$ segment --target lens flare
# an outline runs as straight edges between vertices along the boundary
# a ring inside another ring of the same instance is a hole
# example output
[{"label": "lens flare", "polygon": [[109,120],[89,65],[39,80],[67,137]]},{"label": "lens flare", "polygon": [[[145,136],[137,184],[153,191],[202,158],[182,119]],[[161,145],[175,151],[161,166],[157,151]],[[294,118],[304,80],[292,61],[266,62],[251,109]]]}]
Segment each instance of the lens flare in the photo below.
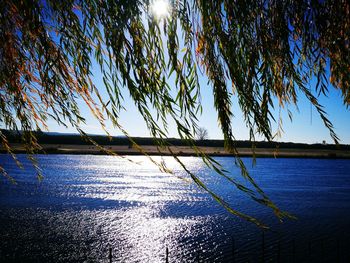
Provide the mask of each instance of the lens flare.
[{"label": "lens flare", "polygon": [[150,6],[151,13],[158,19],[165,18],[169,16],[170,14],[170,5],[168,1],[166,0],[153,0]]}]

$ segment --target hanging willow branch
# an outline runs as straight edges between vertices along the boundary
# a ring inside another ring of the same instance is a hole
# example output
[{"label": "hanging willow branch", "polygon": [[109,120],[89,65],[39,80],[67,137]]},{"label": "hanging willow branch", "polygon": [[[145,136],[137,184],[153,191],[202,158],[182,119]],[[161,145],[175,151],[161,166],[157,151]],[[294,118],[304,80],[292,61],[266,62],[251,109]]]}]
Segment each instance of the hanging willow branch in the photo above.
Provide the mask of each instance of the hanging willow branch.
[{"label": "hanging willow branch", "polygon": [[[242,1],[176,0],[171,2],[170,15],[160,20],[150,13],[150,1],[125,0],[43,1],[26,0],[22,1],[0,1],[0,122],[4,128],[21,132],[24,145],[31,156],[41,148],[32,131],[40,129],[48,130],[47,123],[51,119],[64,126],[71,125],[86,137],[81,127],[85,120],[80,113],[78,100],[85,103],[106,132],[105,123],[107,119],[132,140],[119,122],[122,109],[126,108],[122,94],[129,94],[158,145],[169,147],[167,139],[169,121],[175,122],[179,137],[187,141],[208,166],[254,200],[271,208],[280,219],[288,215],[277,208],[250,176],[245,166],[238,156],[232,124],[232,96],[236,96],[252,139],[258,134],[270,141],[274,135],[271,125],[275,118],[271,109],[277,106],[283,109],[291,104],[297,105],[298,93],[304,94],[316,109],[335,142],[338,138],[324,109],[318,102],[318,95],[327,93],[330,86],[341,90],[346,107],[350,104],[350,41],[350,4],[346,1]],[[215,160],[201,152],[194,144],[194,137],[198,132],[197,117],[201,112],[200,88],[198,76],[204,72],[214,95],[214,103],[224,138],[226,150],[234,154],[236,163],[240,166],[242,176],[247,179],[251,187],[243,186],[223,169]],[[195,183],[210,194],[230,212],[260,225],[258,221],[233,209],[184,166],[180,159],[174,154],[175,159],[181,164]],[[93,65],[98,65],[104,83],[94,83],[92,76]],[[15,157],[5,135],[1,133],[0,139],[5,149]],[[314,78],[317,84],[311,90],[307,88]],[[99,94],[103,89],[108,93],[107,99]],[[159,166],[163,171],[169,171],[162,162]],[[143,153],[142,147],[135,147]]]}]

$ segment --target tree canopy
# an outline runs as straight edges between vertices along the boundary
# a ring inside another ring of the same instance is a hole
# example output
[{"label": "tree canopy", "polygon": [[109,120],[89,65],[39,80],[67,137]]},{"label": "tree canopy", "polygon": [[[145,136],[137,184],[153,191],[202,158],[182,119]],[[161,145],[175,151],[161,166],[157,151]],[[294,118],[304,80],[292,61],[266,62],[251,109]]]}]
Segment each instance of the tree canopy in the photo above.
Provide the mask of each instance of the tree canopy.
[{"label": "tree canopy", "polygon": [[[119,117],[125,105],[123,98],[124,91],[128,92],[146,123],[151,134],[160,145],[164,145],[170,119],[175,122],[179,137],[186,140],[195,148],[193,141],[198,129],[197,118],[201,111],[200,89],[211,88],[214,98],[214,103],[227,151],[237,155],[234,132],[232,125],[232,97],[236,96],[253,141],[257,134],[271,141],[275,135],[271,122],[278,121],[279,116],[274,116],[273,109],[279,107],[287,111],[289,105],[297,105],[300,94],[304,94],[317,110],[335,142],[339,139],[317,98],[332,87],[341,90],[345,106],[350,104],[350,50],[349,46],[350,26],[350,5],[348,1],[289,1],[242,1],[174,0],[169,2],[169,15],[157,16],[151,11],[154,1],[128,0],[41,1],[37,0],[15,1],[0,1],[0,122],[5,129],[20,130],[29,155],[34,154],[40,148],[32,131],[47,128],[47,120],[53,120],[64,126],[71,125],[84,135],[80,125],[86,121],[80,113],[78,100],[84,101],[104,129],[107,119],[127,136],[128,132],[119,124]],[[241,168],[242,176],[248,180],[250,188],[241,184],[214,160],[196,149],[207,165],[212,168],[253,199],[269,207],[281,218],[287,215],[276,207],[249,175],[242,161],[236,156],[235,160]],[[234,210],[184,166],[195,183],[208,192],[230,212],[258,224],[257,220]],[[98,66],[103,78],[103,84],[94,82],[91,74],[94,64]],[[198,77],[201,73],[208,77],[208,87],[200,87]],[[11,153],[11,149],[4,134],[0,134],[3,146]],[[108,93],[107,98],[100,95],[102,88]],[[164,164],[159,164],[161,169],[167,170]],[[317,84],[310,87],[311,80]],[[173,157],[182,164],[178,156]]]}]

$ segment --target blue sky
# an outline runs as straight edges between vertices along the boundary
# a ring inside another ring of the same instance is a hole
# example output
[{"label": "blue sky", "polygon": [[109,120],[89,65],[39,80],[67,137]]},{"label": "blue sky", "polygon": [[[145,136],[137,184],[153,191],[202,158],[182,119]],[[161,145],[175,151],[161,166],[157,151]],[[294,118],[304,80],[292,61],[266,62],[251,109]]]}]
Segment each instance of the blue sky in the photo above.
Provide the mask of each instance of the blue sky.
[{"label": "blue sky", "polygon": [[[280,138],[276,138],[276,140],[286,142],[319,143],[324,140],[328,143],[332,143],[332,140],[327,129],[324,125],[315,108],[313,108],[304,96],[299,92],[298,103],[298,109],[291,105],[290,109],[293,114],[293,121],[291,122],[288,117],[287,112],[282,110],[283,127],[284,132]],[[332,122],[339,137],[342,144],[350,144],[350,121],[349,123],[350,112],[343,104],[340,91],[330,86],[328,97],[322,96],[318,99],[325,108],[329,118]],[[210,139],[223,139],[222,134],[219,127],[217,119],[217,115],[213,105],[212,87],[209,85],[206,77],[200,75],[200,80],[203,110],[202,114],[199,118],[199,126],[204,127],[208,130]],[[139,114],[133,102],[125,91],[124,93],[124,105],[127,111],[123,111],[120,117],[120,122],[129,133],[133,136],[150,136],[148,130],[142,118]],[[232,102],[232,112],[234,113],[233,124],[233,130],[237,140],[244,140],[249,138],[249,134],[242,117],[242,113],[234,96]],[[87,124],[82,126],[87,133],[96,134],[104,134],[104,133],[97,121],[92,117],[84,103],[81,100],[80,104],[83,116],[87,119]],[[65,127],[59,126],[54,121],[49,121],[49,127],[51,132],[77,132],[72,128],[66,129]],[[95,71],[94,77],[96,85],[103,94],[104,87],[99,72]],[[170,121],[169,137],[178,137],[175,126]],[[113,128],[108,121],[107,126],[111,134],[115,136],[122,135],[121,132]],[[275,114],[276,120],[278,117],[278,109],[276,109]],[[257,140],[263,140],[263,138],[257,136]],[[274,130],[278,124],[273,123]]]}]

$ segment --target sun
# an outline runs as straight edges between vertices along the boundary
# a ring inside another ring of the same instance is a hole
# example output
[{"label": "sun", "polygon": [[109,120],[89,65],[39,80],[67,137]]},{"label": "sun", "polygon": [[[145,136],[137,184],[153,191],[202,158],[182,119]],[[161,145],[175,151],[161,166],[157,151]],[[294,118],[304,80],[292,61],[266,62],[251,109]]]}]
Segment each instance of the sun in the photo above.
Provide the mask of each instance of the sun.
[{"label": "sun", "polygon": [[152,14],[158,19],[165,18],[169,16],[170,14],[170,5],[168,1],[166,0],[155,0],[151,2],[150,9]]}]

